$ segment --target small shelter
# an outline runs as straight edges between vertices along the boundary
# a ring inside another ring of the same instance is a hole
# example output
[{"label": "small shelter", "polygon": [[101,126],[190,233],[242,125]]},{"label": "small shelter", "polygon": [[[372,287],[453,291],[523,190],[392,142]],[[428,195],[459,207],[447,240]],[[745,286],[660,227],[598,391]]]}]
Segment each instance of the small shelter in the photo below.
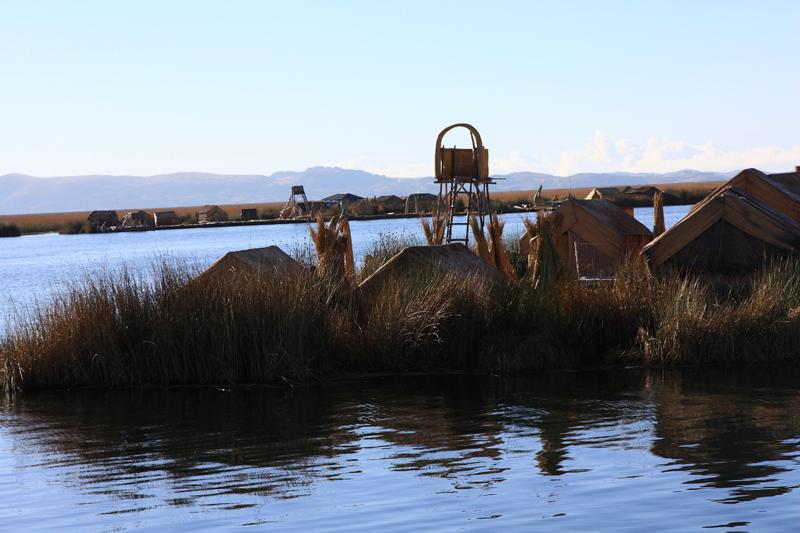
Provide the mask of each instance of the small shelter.
[{"label": "small shelter", "polygon": [[117,212],[112,210],[97,210],[91,212],[87,219],[90,226],[95,229],[99,229],[107,227],[118,226],[120,223]]},{"label": "small shelter", "polygon": [[375,201],[368,199],[364,199],[348,207],[348,213],[355,216],[368,216],[378,214],[378,206]]},{"label": "small shelter", "polygon": [[405,213],[409,214],[414,213],[428,213],[432,211],[434,206],[438,199],[437,195],[428,193],[415,193],[407,196],[405,203]]},{"label": "small shelter", "polygon": [[[792,204],[789,198],[781,198],[773,180],[766,179],[764,174],[751,169],[730,180],[748,187],[752,195],[732,185],[727,185],[715,191],[691,210],[689,214],[641,250],[652,270],[671,268],[701,273],[735,275],[749,273],[757,269],[767,259],[797,254],[800,250],[800,223],[789,214],[796,213],[797,206]],[[776,208],[783,207],[788,213]],[[756,196],[771,203],[759,200]]]},{"label": "small shelter", "polygon": [[454,243],[436,246],[415,246],[405,248],[383,265],[360,284],[361,289],[367,291],[376,290],[388,283],[402,283],[410,279],[417,279],[421,272],[427,270],[460,277],[465,279],[475,277],[493,284],[506,284],[507,280],[504,275],[461,243]]},{"label": "small shelter", "polygon": [[141,209],[137,211],[133,211],[126,213],[121,223],[122,227],[146,227],[151,225],[151,220],[147,213]]},{"label": "small shelter", "polygon": [[601,187],[592,189],[585,199],[590,200],[605,200],[619,206],[628,208],[652,206],[655,194],[663,191],[654,186],[622,186],[618,187]]},{"label": "small shelter", "polygon": [[260,217],[258,217],[257,208],[243,208],[240,212],[240,220],[245,221],[249,221],[256,220]]},{"label": "small shelter", "polygon": [[627,213],[624,209],[604,200],[592,200],[568,198],[550,216],[558,216],[554,238],[556,249],[562,262],[580,278],[608,278],[614,276],[619,262],[629,253],[638,253],[652,238],[652,231]]},{"label": "small shelter", "polygon": [[211,223],[228,221],[228,216],[227,212],[217,205],[207,205],[197,212],[196,221],[201,224],[206,223]]},{"label": "small shelter", "polygon": [[301,265],[277,246],[267,247],[229,252],[194,279],[191,283],[204,283],[223,280],[236,276],[263,276],[267,277],[282,276],[292,273],[296,273],[303,269]]},{"label": "small shelter", "polygon": [[382,195],[384,196],[379,196],[374,199],[380,213],[403,212],[405,209],[405,200],[402,198],[395,195]]},{"label": "small shelter", "polygon": [[168,226],[175,225],[179,224],[179,219],[175,211],[171,210],[166,211],[159,211],[154,213],[153,217],[155,226]]},{"label": "small shelter", "polygon": [[337,205],[341,207],[346,207],[353,204],[365,199],[364,198],[350,193],[338,193],[333,195],[326,197],[322,199],[322,203],[328,207]]}]

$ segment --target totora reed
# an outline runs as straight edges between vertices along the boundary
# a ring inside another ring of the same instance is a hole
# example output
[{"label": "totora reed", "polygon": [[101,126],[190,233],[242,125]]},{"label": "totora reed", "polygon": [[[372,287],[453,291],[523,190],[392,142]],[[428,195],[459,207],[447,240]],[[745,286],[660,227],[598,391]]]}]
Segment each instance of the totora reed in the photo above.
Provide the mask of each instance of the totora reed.
[{"label": "totora reed", "polygon": [[[276,276],[241,274],[193,284],[188,283],[197,273],[180,266],[161,265],[153,282],[126,273],[88,279],[60,293],[34,313],[20,318],[0,341],[0,380],[5,391],[48,388],[268,383],[306,381],[334,375],[363,372],[433,372],[460,371],[501,373],[620,364],[664,365],[798,360],[800,353],[800,262],[774,262],[728,290],[690,277],[652,277],[636,258],[619,268],[616,281],[588,286],[558,274],[544,224],[532,247],[531,269],[518,284],[491,285],[477,278],[456,277],[432,270],[413,273],[400,283],[383,285],[377,293],[342,289],[342,283],[329,283],[330,271],[357,281],[365,276],[348,272],[346,244],[327,239],[336,235],[329,230],[319,250],[330,250],[336,259],[322,277],[309,266]],[[374,271],[394,248],[385,236],[364,266]]]}]

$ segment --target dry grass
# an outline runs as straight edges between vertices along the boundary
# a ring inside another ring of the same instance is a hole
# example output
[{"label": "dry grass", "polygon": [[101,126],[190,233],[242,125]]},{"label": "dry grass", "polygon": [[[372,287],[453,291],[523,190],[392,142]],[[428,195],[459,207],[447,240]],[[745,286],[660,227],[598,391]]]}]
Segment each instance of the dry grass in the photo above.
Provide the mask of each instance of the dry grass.
[{"label": "dry grass", "polygon": [[[759,273],[722,291],[695,278],[651,277],[642,263],[632,258],[620,268],[615,282],[589,286],[549,273],[539,256],[537,270],[518,286],[489,287],[479,279],[452,278],[434,270],[409,272],[407,277],[368,295],[346,289],[315,274],[312,268],[272,278],[241,275],[208,283],[186,285],[195,273],[181,267],[161,265],[154,283],[126,273],[85,280],[53,298],[52,302],[24,320],[0,342],[0,381],[6,390],[90,386],[102,387],[273,382],[279,380],[308,380],[338,372],[471,371],[509,373],[545,368],[627,364],[660,365],[775,361],[800,358],[800,261],[772,262]],[[376,247],[373,269],[403,245],[389,237]],[[537,225],[537,238],[547,234],[544,222]]]}]

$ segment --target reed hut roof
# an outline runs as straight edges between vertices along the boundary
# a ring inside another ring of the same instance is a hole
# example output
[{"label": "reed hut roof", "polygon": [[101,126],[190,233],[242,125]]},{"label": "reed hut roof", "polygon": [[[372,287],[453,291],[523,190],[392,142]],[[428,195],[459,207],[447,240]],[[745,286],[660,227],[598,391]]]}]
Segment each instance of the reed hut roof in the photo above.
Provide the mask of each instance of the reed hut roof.
[{"label": "reed hut roof", "polygon": [[639,207],[652,205],[654,195],[658,192],[662,192],[657,187],[645,185],[643,186],[598,187],[593,189],[584,199],[591,200],[606,200],[623,207]]},{"label": "reed hut roof", "polygon": [[354,203],[362,200],[365,198],[349,193],[336,193],[338,194],[331,195],[322,199],[322,202],[329,203]]},{"label": "reed hut roof", "polygon": [[405,279],[418,277],[420,272],[426,270],[432,270],[446,274],[466,278],[475,277],[493,284],[504,284],[508,282],[500,272],[483,259],[479,257],[462,244],[457,243],[432,246],[415,246],[406,248],[393,257],[359,285],[362,290],[370,290],[381,286],[386,283],[394,283],[401,282]]},{"label": "reed hut roof", "polygon": [[555,212],[561,218],[556,234],[561,235],[571,232],[582,240],[594,246],[610,258],[620,257],[627,250],[628,242],[646,240],[652,237],[652,231],[627,213],[624,209],[606,200],[590,200],[569,198],[558,207]]},{"label": "reed hut roof", "polygon": [[704,204],[733,187],[755,200],[795,220],[800,222],[800,173],[796,172],[777,174],[768,174],[753,168],[742,171],[727,182],[710,193],[705,199],[694,206],[691,211],[695,211],[701,208]]},{"label": "reed hut roof", "polygon": [[[691,210],[689,214],[656,239],[642,249],[642,253],[648,260],[652,268],[658,268],[669,261],[680,267],[698,267],[708,271],[720,271],[735,267],[744,270],[758,265],[766,256],[782,252],[795,253],[800,251],[800,223],[771,205],[761,201],[738,187],[728,185],[715,191]],[[737,182],[754,185],[750,190],[758,190],[758,194],[774,201],[774,205],[786,205],[782,199],[768,189],[774,186],[763,173],[749,169]]]},{"label": "reed hut roof", "polygon": [[268,247],[228,252],[201,274],[195,278],[194,282],[202,282],[227,278],[238,275],[274,276],[298,272],[302,269],[301,265],[277,246]]}]

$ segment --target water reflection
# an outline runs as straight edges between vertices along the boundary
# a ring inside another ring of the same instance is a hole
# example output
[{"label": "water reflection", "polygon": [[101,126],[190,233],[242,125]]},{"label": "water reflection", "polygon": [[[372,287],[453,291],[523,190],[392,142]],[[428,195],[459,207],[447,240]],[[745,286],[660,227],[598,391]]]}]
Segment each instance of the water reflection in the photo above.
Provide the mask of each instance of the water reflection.
[{"label": "water reflection", "polygon": [[[440,520],[504,519],[526,521],[531,519],[570,520],[575,528],[590,516],[601,521],[611,503],[623,496],[632,508],[620,508],[632,519],[651,520],[670,508],[695,509],[699,516],[684,515],[688,527],[725,525],[729,530],[759,522],[748,503],[789,496],[800,481],[798,470],[800,422],[796,369],[723,372],[692,371],[553,374],[532,380],[465,377],[423,377],[361,381],[293,390],[257,389],[194,389],[30,394],[6,401],[0,412],[0,473],[0,499],[14,498],[19,488],[8,480],[30,484],[44,476],[60,497],[78,504],[100,524],[144,515],[152,523],[171,523],[180,509],[233,511],[216,519],[227,525],[249,523],[237,513],[268,514],[268,522],[313,526],[313,516],[345,526],[356,509],[380,508],[371,519],[379,521],[421,518],[432,501]],[[724,509],[735,503],[743,504],[732,521]],[[33,499],[19,501],[20,507],[43,505]],[[471,492],[491,500],[463,496]]]}]

